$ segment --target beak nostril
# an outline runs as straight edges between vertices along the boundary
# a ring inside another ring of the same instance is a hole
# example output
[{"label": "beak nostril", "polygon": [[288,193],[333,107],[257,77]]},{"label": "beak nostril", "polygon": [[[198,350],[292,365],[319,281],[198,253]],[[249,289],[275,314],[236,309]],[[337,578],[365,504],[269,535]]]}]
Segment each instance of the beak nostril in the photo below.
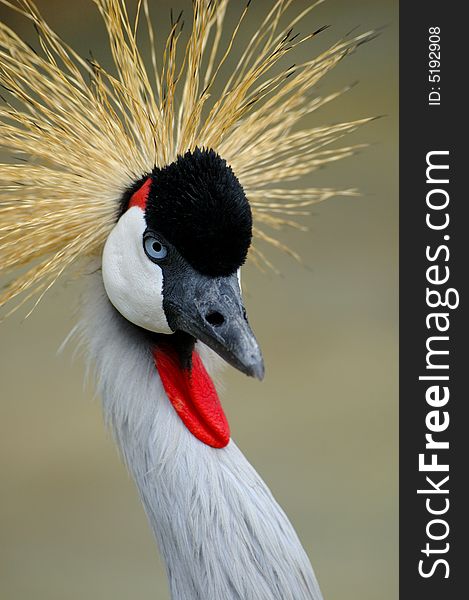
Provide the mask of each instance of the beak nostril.
[{"label": "beak nostril", "polygon": [[207,313],[205,317],[206,321],[213,326],[216,327],[223,325],[224,321],[225,321],[224,317],[220,312],[216,311],[212,311],[212,312]]}]

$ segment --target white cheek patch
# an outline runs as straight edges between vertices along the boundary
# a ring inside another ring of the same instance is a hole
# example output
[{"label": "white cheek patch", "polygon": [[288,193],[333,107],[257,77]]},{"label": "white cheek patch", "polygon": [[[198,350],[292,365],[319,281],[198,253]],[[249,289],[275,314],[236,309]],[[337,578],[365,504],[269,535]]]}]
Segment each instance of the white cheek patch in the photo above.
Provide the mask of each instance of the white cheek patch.
[{"label": "white cheek patch", "polygon": [[237,275],[239,287],[242,294],[241,274],[241,269],[240,267],[237,271]]},{"label": "white cheek patch", "polygon": [[105,290],[112,304],[126,319],[138,326],[150,331],[164,333],[172,333],[166,319],[163,307],[163,273],[160,267],[154,263],[146,256],[143,246],[143,234],[146,228],[143,210],[137,207],[132,207],[124,213],[110,234],[104,247],[102,261],[102,272]]}]

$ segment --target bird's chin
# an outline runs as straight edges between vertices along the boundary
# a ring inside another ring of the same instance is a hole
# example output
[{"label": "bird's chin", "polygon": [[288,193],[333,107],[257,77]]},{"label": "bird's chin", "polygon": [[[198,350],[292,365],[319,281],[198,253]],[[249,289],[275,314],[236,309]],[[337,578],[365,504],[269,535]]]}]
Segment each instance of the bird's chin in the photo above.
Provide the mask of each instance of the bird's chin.
[{"label": "bird's chin", "polygon": [[[177,354],[182,367],[190,367],[192,354],[198,341],[197,351],[202,354],[205,364],[209,356],[211,360],[207,366],[210,370],[210,363],[214,364],[221,368],[221,365],[232,367],[241,372],[249,376],[253,376],[259,379],[263,378],[263,365],[260,366],[261,372],[254,372],[240,362],[238,358],[219,344],[205,339],[205,336],[197,337],[182,330],[178,330],[170,334],[145,330],[146,335],[150,341],[151,348],[166,348]],[[205,353],[202,351],[205,347]]]},{"label": "bird's chin", "polygon": [[181,330],[179,330],[170,334],[147,331],[147,334],[151,344],[152,350],[156,348],[166,348],[179,357],[182,368],[190,367],[192,354],[194,350],[197,339],[193,336]]}]

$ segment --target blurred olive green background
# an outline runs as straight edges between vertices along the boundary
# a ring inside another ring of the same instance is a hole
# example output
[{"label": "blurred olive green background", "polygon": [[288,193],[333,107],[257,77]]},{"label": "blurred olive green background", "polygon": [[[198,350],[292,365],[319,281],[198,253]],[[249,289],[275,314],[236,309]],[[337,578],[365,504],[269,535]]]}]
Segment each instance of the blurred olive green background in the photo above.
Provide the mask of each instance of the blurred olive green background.
[{"label": "blurred olive green background", "polygon": [[[380,36],[343,61],[317,88],[323,94],[359,80],[355,88],[311,117],[308,126],[378,115],[385,115],[349,137],[347,142],[371,144],[355,156],[312,174],[304,184],[361,189],[362,197],[333,199],[316,207],[306,221],[311,230],[305,234],[285,230],[281,238],[301,253],[305,267],[272,249],[269,254],[283,275],[263,275],[250,265],[243,274],[249,317],[264,350],[267,373],[262,385],[229,369],[223,399],[235,440],[262,475],[293,522],[311,558],[326,600],[385,600],[397,598],[397,54],[397,1],[329,0],[315,10],[300,28],[302,32],[328,24],[332,26],[295,55],[299,63],[358,26],[358,31],[385,26]],[[165,575],[136,492],[103,425],[99,405],[91,386],[83,386],[84,368],[80,357],[72,361],[73,347],[58,356],[57,349],[73,325],[80,283],[59,283],[26,322],[18,314],[0,326],[0,596],[1,600],[168,599]],[[70,2],[42,0],[38,3],[51,23],[80,52],[108,61],[104,32],[95,8],[89,0]],[[1,6],[0,17],[31,42],[37,43],[31,26]],[[169,23],[169,6],[186,7],[186,0],[151,0],[165,34]],[[272,4],[267,0],[254,0],[250,10],[251,25]],[[307,6],[308,1],[294,0],[299,10]]]}]

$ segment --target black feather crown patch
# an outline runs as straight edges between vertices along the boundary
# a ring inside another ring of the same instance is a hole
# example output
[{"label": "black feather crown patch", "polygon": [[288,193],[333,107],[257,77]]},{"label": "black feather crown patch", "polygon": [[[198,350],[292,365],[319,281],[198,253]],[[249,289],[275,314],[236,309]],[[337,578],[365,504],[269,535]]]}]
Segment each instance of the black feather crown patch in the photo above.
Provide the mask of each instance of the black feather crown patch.
[{"label": "black feather crown patch", "polygon": [[169,165],[163,168],[155,168],[152,173],[152,182],[147,204],[145,216],[148,227],[161,234],[174,245],[191,266],[201,273],[213,276],[224,276],[232,274],[245,262],[252,237],[252,216],[250,206],[243,189],[231,168],[215,151],[196,148],[193,152],[188,152]]}]

